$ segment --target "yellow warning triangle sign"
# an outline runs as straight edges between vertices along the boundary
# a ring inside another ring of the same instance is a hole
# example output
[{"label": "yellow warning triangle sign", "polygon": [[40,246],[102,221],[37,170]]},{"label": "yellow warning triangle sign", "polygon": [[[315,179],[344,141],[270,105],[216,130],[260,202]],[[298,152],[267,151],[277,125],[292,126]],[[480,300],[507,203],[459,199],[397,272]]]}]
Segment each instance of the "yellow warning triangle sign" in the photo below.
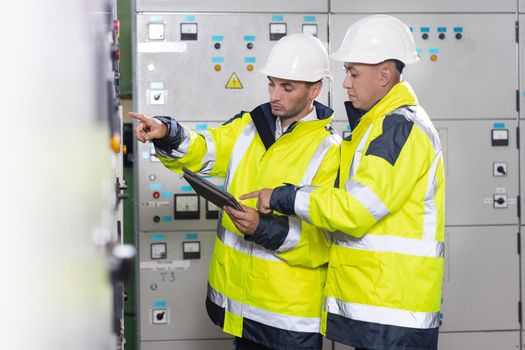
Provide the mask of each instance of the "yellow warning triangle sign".
[{"label": "yellow warning triangle sign", "polygon": [[226,84],[225,88],[228,89],[243,89],[243,86],[238,77],[236,74],[237,73],[233,73]]}]

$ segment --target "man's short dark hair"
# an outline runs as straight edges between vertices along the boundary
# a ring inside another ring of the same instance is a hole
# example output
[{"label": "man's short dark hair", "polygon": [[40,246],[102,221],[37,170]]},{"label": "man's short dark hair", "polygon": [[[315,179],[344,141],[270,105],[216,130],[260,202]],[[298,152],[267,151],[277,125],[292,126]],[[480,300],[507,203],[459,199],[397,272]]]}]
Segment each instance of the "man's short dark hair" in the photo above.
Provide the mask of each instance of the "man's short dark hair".
[{"label": "man's short dark hair", "polygon": [[322,80],[324,79],[320,79],[320,80],[313,82],[309,82],[305,81],[305,82],[307,86],[311,86],[316,84],[318,83],[322,83]]},{"label": "man's short dark hair", "polygon": [[405,66],[406,65],[402,62],[398,60],[396,60],[394,59],[395,66],[398,72],[401,74]]}]

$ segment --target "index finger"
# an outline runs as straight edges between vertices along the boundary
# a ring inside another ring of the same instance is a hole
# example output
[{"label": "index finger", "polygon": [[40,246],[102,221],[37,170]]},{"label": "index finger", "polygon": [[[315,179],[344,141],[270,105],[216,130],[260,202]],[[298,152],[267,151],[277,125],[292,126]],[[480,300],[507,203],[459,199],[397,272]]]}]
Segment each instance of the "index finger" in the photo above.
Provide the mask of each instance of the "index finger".
[{"label": "index finger", "polygon": [[150,119],[143,114],[139,114],[131,111],[127,114],[132,118],[143,122],[146,122]]},{"label": "index finger", "polygon": [[257,198],[261,190],[259,190],[251,192],[241,195],[239,198],[242,200],[252,198]]}]

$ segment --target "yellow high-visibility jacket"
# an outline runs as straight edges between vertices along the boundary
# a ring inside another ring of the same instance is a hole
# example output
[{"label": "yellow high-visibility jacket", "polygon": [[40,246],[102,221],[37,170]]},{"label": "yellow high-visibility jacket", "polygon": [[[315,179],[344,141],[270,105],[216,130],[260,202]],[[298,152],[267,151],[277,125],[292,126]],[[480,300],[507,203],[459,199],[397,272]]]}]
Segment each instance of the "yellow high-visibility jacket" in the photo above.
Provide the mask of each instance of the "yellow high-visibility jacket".
[{"label": "yellow high-visibility jacket", "polygon": [[[209,317],[226,332],[236,336],[246,338],[274,349],[320,349],[322,340],[320,333],[322,297],[330,248],[330,239],[319,229],[294,217],[263,215],[255,236],[245,236],[239,233],[225,212],[221,211],[209,273],[206,305]],[[164,165],[178,173],[182,167],[205,174],[225,178],[225,189],[237,198],[241,195],[265,187],[274,187],[287,183],[300,185],[333,186],[338,172],[340,156],[340,139],[330,126],[333,110],[315,101],[318,120],[295,123],[266,150],[252,119],[253,112],[263,113],[270,127],[275,129],[275,119],[268,104],[261,105],[253,111],[242,113],[220,127],[197,133],[185,128],[179,128],[177,140],[162,140],[156,143],[157,155]],[[255,207],[256,199],[245,201],[248,206]]]},{"label": "yellow high-visibility jacket", "polygon": [[[297,191],[291,208],[271,207],[284,212],[295,212],[298,217],[319,227],[334,232],[330,257],[326,287],[324,293],[322,333],[333,340],[353,346],[370,349],[437,349],[437,343],[442,286],[444,242],[444,205],[445,185],[444,166],[440,142],[436,131],[426,113],[418,104],[415,95],[407,82],[399,82],[365,114],[351,133],[351,139],[342,140],[340,179],[339,188],[305,186]],[[282,196],[288,188],[282,187],[283,191],[276,189],[273,194]],[[278,201],[272,193],[272,203]]]}]

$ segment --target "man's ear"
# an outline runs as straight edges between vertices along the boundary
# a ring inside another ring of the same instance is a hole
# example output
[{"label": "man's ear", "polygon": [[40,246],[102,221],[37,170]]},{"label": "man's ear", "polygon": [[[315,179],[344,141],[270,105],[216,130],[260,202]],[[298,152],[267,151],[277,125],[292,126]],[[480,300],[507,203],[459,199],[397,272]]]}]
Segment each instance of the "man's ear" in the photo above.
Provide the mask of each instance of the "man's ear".
[{"label": "man's ear", "polygon": [[315,100],[319,95],[322,89],[322,82],[317,82],[310,87],[309,96],[310,99]]},{"label": "man's ear", "polygon": [[381,87],[385,87],[389,85],[392,81],[394,77],[394,73],[393,69],[395,69],[396,68],[391,66],[393,65],[388,63],[390,62],[386,62],[380,66],[380,83]]}]

